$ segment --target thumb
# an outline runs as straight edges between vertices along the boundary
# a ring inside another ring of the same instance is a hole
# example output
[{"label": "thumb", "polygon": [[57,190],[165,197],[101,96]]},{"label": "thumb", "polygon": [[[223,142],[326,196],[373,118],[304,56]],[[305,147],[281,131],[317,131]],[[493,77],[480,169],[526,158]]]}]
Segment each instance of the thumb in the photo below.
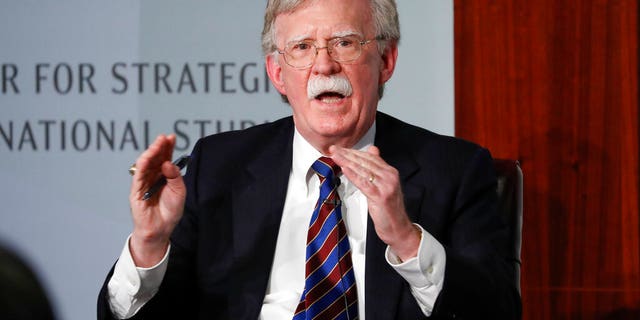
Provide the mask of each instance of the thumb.
[{"label": "thumb", "polygon": [[165,161],[162,165],[161,169],[162,173],[165,177],[167,182],[167,185],[171,187],[171,189],[178,190],[184,189],[184,185],[182,176],[179,167],[169,161]]},{"label": "thumb", "polygon": [[169,180],[175,179],[180,176],[181,176],[179,168],[171,162],[169,161],[165,161],[162,165],[162,166],[161,170],[163,175]]},{"label": "thumb", "polygon": [[186,190],[180,170],[178,167],[169,161],[165,161],[162,165],[162,173],[166,179],[166,188],[173,191],[173,192],[178,194],[184,196]]}]

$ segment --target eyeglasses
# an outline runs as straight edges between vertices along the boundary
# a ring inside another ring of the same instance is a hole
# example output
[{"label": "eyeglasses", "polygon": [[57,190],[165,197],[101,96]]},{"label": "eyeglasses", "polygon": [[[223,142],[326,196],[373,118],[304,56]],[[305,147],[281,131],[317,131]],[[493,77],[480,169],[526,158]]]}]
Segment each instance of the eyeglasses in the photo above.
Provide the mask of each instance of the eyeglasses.
[{"label": "eyeglasses", "polygon": [[300,69],[306,68],[312,65],[319,50],[326,49],[330,57],[336,62],[345,63],[353,62],[361,55],[363,46],[375,40],[381,40],[377,38],[366,40],[362,40],[356,36],[347,36],[334,38],[328,41],[327,46],[323,47],[319,47],[311,40],[305,40],[292,42],[286,45],[283,51],[277,50],[278,53],[283,55],[286,63],[292,67]]}]

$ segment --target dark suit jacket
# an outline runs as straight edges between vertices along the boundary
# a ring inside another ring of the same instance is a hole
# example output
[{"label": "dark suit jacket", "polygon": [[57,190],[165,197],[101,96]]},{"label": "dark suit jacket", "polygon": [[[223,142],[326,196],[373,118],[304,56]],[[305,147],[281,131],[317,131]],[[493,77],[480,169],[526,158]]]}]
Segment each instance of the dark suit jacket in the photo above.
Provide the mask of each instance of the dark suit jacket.
[{"label": "dark suit jacket", "polygon": [[[158,293],[135,317],[147,319],[257,319],[266,290],[284,204],[292,156],[293,120],[289,117],[272,123],[253,127],[247,130],[218,134],[201,139],[194,148],[192,161],[185,177],[188,192],[184,215],[173,234],[168,270]],[[515,319],[520,315],[520,298],[511,279],[513,270],[505,261],[507,246],[505,228],[496,211],[495,176],[489,151],[471,143],[436,134],[407,124],[379,112],[375,142],[385,161],[399,170],[407,211],[411,219],[421,225],[444,245],[447,255],[444,286],[437,300],[432,318]],[[410,291],[408,284],[385,262],[384,253],[386,246],[377,236],[370,218],[368,222],[365,270],[366,319],[425,319]],[[99,318],[110,318],[106,289],[107,278],[99,298],[98,309]]]}]

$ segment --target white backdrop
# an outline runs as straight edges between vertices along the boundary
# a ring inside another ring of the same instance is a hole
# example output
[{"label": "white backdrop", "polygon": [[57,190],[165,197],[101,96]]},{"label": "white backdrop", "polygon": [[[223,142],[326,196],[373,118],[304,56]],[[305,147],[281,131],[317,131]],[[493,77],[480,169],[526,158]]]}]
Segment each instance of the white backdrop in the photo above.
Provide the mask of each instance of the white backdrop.
[{"label": "white backdrop", "polygon": [[[95,317],[96,296],[108,270],[117,257],[131,228],[127,198],[130,178],[126,169],[157,133],[177,133],[179,154],[188,153],[199,136],[270,121],[290,114],[289,107],[283,104],[266,77],[259,44],[264,1],[176,1],[0,0],[0,202],[0,240],[25,256],[43,281],[59,318],[83,320]],[[396,73],[388,85],[380,109],[406,121],[445,134],[453,135],[453,5],[451,0],[413,1],[400,0],[398,4],[401,19],[402,39]]]}]

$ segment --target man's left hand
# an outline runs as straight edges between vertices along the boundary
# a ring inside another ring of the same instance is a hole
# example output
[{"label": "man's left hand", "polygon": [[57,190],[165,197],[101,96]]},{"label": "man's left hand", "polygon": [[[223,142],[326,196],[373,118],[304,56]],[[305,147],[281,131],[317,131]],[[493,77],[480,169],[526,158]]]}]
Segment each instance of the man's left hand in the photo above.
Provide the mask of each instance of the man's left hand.
[{"label": "man's left hand", "polygon": [[374,146],[369,147],[366,152],[336,146],[332,146],[329,150],[331,157],[342,169],[343,174],[368,198],[368,210],[374,224],[376,233],[391,249],[401,260],[405,261],[417,255],[420,239],[420,233],[410,220],[405,210],[403,194],[401,188],[398,170],[388,164],[381,158],[379,149]]}]

